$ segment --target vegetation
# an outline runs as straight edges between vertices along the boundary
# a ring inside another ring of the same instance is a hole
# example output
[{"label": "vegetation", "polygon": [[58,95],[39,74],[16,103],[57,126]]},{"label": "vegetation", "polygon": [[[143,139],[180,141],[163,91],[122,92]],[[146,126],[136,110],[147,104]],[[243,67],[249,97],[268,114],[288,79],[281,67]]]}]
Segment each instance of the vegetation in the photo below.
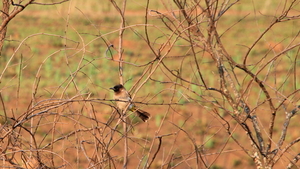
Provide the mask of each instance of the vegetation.
[{"label": "vegetation", "polygon": [[[299,82],[298,73],[300,44],[299,31],[300,24],[299,20],[300,0],[232,1],[213,0],[187,1],[181,0],[165,1],[161,0],[145,1],[88,1],[72,0],[42,1],[26,0],[22,2],[2,0],[2,23],[0,27],[1,67],[0,81],[1,147],[1,166],[20,168],[222,168],[284,168],[299,167],[299,125],[294,115],[298,114],[299,106]],[[131,112],[121,112],[116,108],[109,88],[121,82],[130,92],[135,103],[153,116],[147,123],[143,123]]]}]

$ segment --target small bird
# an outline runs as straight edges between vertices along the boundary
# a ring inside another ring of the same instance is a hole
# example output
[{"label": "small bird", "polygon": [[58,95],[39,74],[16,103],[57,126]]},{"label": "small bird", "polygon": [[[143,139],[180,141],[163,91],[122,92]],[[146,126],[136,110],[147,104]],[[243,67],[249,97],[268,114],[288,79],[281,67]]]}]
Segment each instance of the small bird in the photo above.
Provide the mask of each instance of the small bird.
[{"label": "small bird", "polygon": [[111,88],[110,89],[114,91],[114,98],[116,101],[117,107],[122,111],[130,104],[128,108],[128,110],[129,110],[136,113],[140,119],[144,121],[145,122],[150,118],[150,114],[147,112],[137,108],[132,101],[130,94],[127,92],[123,85],[119,84]]}]

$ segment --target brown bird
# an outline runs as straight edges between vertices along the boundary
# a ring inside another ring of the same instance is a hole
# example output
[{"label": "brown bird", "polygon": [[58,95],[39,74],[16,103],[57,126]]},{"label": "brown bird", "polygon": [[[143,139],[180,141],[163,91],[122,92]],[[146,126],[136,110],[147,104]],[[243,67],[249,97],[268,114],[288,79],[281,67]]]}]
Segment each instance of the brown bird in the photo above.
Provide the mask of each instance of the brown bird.
[{"label": "brown bird", "polygon": [[114,92],[114,98],[116,101],[117,107],[122,111],[130,104],[128,108],[128,110],[129,110],[136,113],[139,118],[145,122],[150,118],[150,114],[147,112],[137,108],[132,102],[131,96],[130,95],[126,90],[123,85],[119,84],[111,88]]}]

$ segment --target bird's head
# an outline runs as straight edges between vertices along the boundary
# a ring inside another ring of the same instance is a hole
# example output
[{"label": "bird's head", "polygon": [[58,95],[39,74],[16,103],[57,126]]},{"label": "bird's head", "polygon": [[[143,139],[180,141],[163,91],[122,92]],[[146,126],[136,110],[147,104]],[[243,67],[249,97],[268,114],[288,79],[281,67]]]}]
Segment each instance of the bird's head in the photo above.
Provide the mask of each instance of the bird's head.
[{"label": "bird's head", "polygon": [[111,88],[109,88],[115,92],[120,92],[123,88],[124,90],[124,86],[120,84],[116,85],[115,86]]}]

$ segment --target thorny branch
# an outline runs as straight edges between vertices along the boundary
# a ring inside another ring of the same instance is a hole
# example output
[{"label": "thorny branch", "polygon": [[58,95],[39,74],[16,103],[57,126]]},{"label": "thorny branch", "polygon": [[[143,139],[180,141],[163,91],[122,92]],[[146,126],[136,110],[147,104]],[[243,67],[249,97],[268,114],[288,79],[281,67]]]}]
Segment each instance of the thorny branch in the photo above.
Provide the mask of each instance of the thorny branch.
[{"label": "thorny branch", "polygon": [[[174,1],[179,10],[179,14],[170,16],[164,14],[156,10],[150,10],[160,16],[161,20],[169,30],[179,36],[190,44],[192,53],[195,59],[196,71],[201,79],[202,85],[189,80],[181,75],[181,73],[176,73],[163,62],[161,63],[167,71],[175,77],[188,84],[204,88],[206,90],[217,91],[231,107],[232,111],[228,111],[246,132],[250,139],[254,148],[254,157],[257,165],[261,167],[266,166],[272,166],[275,164],[272,160],[274,156],[278,151],[271,151],[271,146],[273,141],[272,137],[274,133],[275,118],[279,107],[275,107],[272,91],[268,89],[269,84],[266,84],[265,79],[262,80],[259,76],[264,69],[275,61],[282,55],[296,47],[299,47],[299,44],[289,46],[266,62],[255,72],[247,64],[247,60],[251,51],[256,47],[263,37],[270,32],[274,26],[280,22],[287,21],[291,19],[299,19],[299,15],[291,16],[286,16],[298,2],[295,0],[288,4],[284,11],[266,28],[252,44],[248,49],[243,59],[243,63],[236,62],[228,52],[223,44],[218,32],[217,26],[217,22],[221,19],[222,15],[239,1],[227,4],[224,2],[222,7],[218,8],[219,1],[205,1],[206,5],[205,7],[197,3],[193,4],[186,1]],[[254,81],[264,94],[266,98],[263,102],[269,103],[270,115],[267,139],[264,139],[261,127],[258,120],[259,115],[255,114],[257,107],[251,109],[251,103],[247,103],[247,97],[246,93],[253,85]],[[200,47],[214,59],[218,71],[220,88],[214,87],[210,87],[206,84],[206,80],[202,75],[202,71],[200,68],[195,47]],[[230,73],[225,66],[229,64],[230,69],[238,68],[243,71],[246,75],[252,77],[242,92],[238,90],[240,83],[234,72]],[[299,107],[287,114],[282,133],[277,145],[279,150],[285,140],[290,119],[294,115]],[[206,29],[197,26],[202,24],[202,21],[207,21],[209,24]],[[214,101],[212,104],[219,108],[226,110],[226,108]],[[245,122],[249,119],[251,120],[252,128]],[[256,140],[252,135],[251,129],[255,130]],[[195,9],[202,9],[197,13]],[[163,82],[177,84],[176,82]],[[190,34],[185,34],[187,29]],[[234,79],[231,76],[233,73]],[[187,86],[186,89],[190,90]],[[198,7],[192,7],[193,5]],[[202,32],[206,30],[208,32]]]}]

